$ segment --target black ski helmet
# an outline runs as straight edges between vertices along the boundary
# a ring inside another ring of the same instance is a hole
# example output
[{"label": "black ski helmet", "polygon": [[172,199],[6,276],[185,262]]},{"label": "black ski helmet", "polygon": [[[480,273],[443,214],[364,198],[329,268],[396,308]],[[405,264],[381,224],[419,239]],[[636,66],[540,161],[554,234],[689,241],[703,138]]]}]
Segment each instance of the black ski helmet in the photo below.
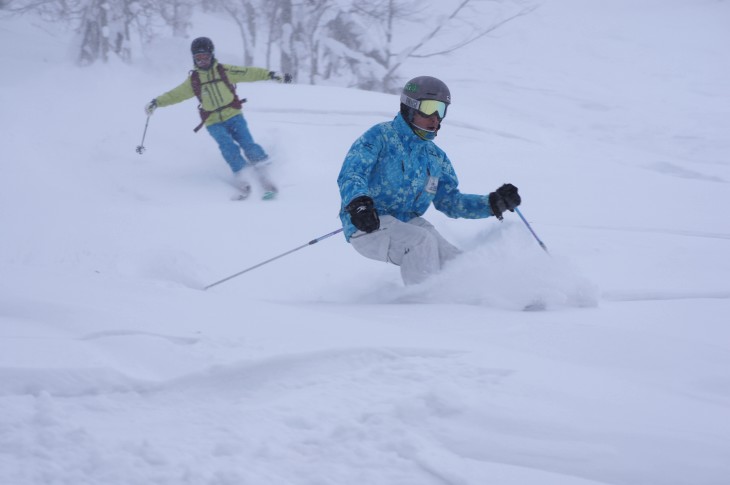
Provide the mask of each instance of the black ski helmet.
[{"label": "black ski helmet", "polygon": [[448,106],[451,102],[451,98],[449,89],[444,82],[436,78],[429,76],[419,76],[408,81],[403,88],[400,99],[401,103],[401,112],[404,118],[410,123],[413,119],[413,113],[419,109],[421,100],[435,100],[443,102]]},{"label": "black ski helmet", "polygon": [[200,53],[205,53],[214,54],[214,45],[210,38],[204,37],[199,37],[194,39],[191,45],[191,53],[194,55]]}]

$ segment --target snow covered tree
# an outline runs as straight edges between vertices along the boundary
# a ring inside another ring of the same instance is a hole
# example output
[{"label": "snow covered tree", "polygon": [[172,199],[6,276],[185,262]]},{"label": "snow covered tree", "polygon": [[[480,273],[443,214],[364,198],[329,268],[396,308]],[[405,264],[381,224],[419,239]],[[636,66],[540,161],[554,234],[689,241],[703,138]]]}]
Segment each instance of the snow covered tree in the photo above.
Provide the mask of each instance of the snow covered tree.
[{"label": "snow covered tree", "polygon": [[[314,84],[339,84],[363,89],[393,92],[400,88],[399,69],[409,59],[447,54],[465,46],[511,20],[536,8],[525,3],[531,0],[460,0],[456,3],[438,4],[419,0],[268,0],[257,13],[265,16],[269,27],[266,58],[268,66],[278,60],[272,51],[279,50],[282,69],[295,75],[299,81]],[[492,23],[485,23],[484,18],[498,18]],[[416,37],[404,34],[413,31],[421,33]],[[427,51],[433,45],[438,45],[440,49]]]},{"label": "snow covered tree", "polygon": [[514,19],[535,9],[528,3],[536,0],[458,0],[451,2],[436,0],[0,0],[10,12],[37,11],[50,20],[70,23],[79,32],[78,61],[82,66],[116,57],[128,62],[132,57],[130,35],[138,35],[144,43],[159,33],[160,24],[170,26],[174,36],[186,36],[195,9],[225,13],[239,27],[242,49],[242,64],[247,65],[262,65],[294,75],[298,82],[314,84],[333,84],[387,92],[396,92],[402,83],[398,72],[411,59],[444,55],[463,47]]},{"label": "snow covered tree", "polygon": [[[426,6],[419,0],[371,0],[353,3],[350,9],[341,15],[330,25],[331,41],[327,44],[332,53],[332,62],[340,65],[356,75],[356,86],[364,89],[396,92],[402,84],[397,72],[408,59],[444,55],[464,47],[512,20],[533,11],[536,7],[526,2],[530,0],[466,0],[445,4]],[[403,32],[419,32],[417,36],[404,37]],[[484,21],[489,18],[499,19],[491,23]],[[434,45],[441,46],[436,50],[427,50]]]},{"label": "snow covered tree", "polygon": [[106,62],[113,56],[127,62],[131,60],[131,34],[136,32],[145,42],[154,36],[155,19],[162,19],[165,24],[172,26],[174,35],[184,35],[189,23],[192,12],[193,0],[10,0],[7,7],[9,11],[16,13],[36,12],[43,18],[50,21],[69,24],[78,34],[77,44],[78,48],[77,60],[80,65],[88,65],[98,61]]},{"label": "snow covered tree", "polygon": [[[191,20],[195,4],[193,0],[161,0],[153,3],[148,6],[157,10],[164,21],[168,25],[172,28],[173,35],[177,37],[185,37],[191,25]],[[140,21],[140,16],[136,16],[136,20]]]},{"label": "snow covered tree", "polygon": [[242,43],[243,65],[252,65],[255,63],[258,41],[257,36],[262,29],[257,28],[260,23],[265,23],[266,17],[260,11],[264,2],[257,0],[212,0],[204,3],[205,10],[220,11],[226,13],[236,24],[240,33]]},{"label": "snow covered tree", "polygon": [[79,28],[80,42],[78,61],[81,65],[91,64],[97,60],[108,61],[110,54],[116,54],[122,61],[130,61],[131,53],[129,45],[129,25],[132,20],[129,2],[125,0],[118,0],[111,2],[107,0],[91,0],[83,6],[81,24]]},{"label": "snow covered tree", "polygon": [[[378,25],[368,22],[368,18],[359,14],[356,10],[339,12],[325,24],[325,30],[327,34],[322,43],[321,57],[319,63],[322,68],[318,74],[324,79],[335,78],[345,82],[349,85],[369,90],[382,90],[384,86],[384,78],[387,72],[386,68],[388,59],[386,44],[380,35],[382,32]],[[373,29],[377,31],[377,35],[373,35]]]},{"label": "snow covered tree", "polygon": [[278,24],[279,30],[281,57],[281,71],[289,73],[296,73],[298,70],[298,65],[293,47],[294,35],[294,12],[292,0],[281,0],[279,3],[281,9],[280,20]]}]

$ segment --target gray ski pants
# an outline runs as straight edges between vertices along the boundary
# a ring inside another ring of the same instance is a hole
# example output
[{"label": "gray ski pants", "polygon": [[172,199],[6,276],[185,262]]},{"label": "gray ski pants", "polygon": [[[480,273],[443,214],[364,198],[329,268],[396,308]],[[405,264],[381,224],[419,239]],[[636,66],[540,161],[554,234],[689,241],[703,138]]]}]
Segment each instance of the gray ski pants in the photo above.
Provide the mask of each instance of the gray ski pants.
[{"label": "gray ski pants", "polygon": [[431,275],[440,271],[445,263],[458,255],[461,251],[443,238],[439,232],[425,218],[417,217],[407,222],[402,222],[391,216],[386,215],[380,218],[380,229],[369,234],[358,230],[350,237],[350,243],[359,253],[368,258],[391,263],[400,266],[401,276],[406,285],[421,283]]}]

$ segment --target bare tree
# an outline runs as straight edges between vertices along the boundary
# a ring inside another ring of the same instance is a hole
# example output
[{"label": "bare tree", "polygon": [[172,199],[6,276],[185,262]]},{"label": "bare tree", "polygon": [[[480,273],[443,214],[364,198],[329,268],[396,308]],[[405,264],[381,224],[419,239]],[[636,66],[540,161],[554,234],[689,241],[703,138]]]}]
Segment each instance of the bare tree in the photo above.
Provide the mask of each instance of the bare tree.
[{"label": "bare tree", "polygon": [[[521,7],[518,12],[483,26],[486,13],[476,8],[477,4],[505,4],[518,2],[503,0],[460,0],[451,11],[434,22],[429,22],[427,16],[422,15],[421,1],[406,2],[399,0],[376,0],[374,4],[355,4],[354,9],[359,15],[370,19],[383,30],[382,35],[383,40],[382,53],[375,55],[371,52],[362,52],[371,59],[381,64],[384,72],[376,78],[363,79],[359,87],[370,89],[367,85],[374,85],[376,89],[388,92],[395,92],[400,84],[398,80],[398,70],[408,59],[429,57],[448,54],[472,43],[518,17],[526,15],[534,10],[536,6]],[[395,44],[395,32],[409,22],[417,22],[422,28],[423,34],[415,43],[411,43],[404,48],[397,48]],[[440,50],[423,53],[432,45],[441,42],[442,34],[455,31],[459,22],[458,30],[462,33],[462,39]]]},{"label": "bare tree", "polygon": [[296,73],[298,70],[298,64],[295,55],[293,46],[294,38],[294,10],[292,0],[281,0],[280,29],[281,63],[281,71],[289,73]]},{"label": "bare tree", "polygon": [[81,14],[82,18],[79,32],[81,39],[78,61],[82,65],[89,65],[97,60],[108,61],[111,53],[116,54],[123,62],[131,59],[129,24],[133,21],[128,0],[119,0],[110,4],[105,0],[89,0],[82,8]]},{"label": "bare tree", "polygon": [[[508,6],[513,9],[526,0],[460,0],[442,16],[436,16],[418,0],[268,0],[266,9],[260,10],[260,14],[266,15],[269,26],[266,60],[269,65],[273,58],[272,51],[278,48],[281,56],[282,69],[297,75],[299,81],[314,84],[335,83],[363,89],[395,92],[400,84],[398,71],[410,59],[448,54],[474,42],[507,23],[534,10],[534,6],[522,7],[516,12],[485,24],[484,19],[489,17],[484,11],[484,6]],[[397,46],[397,32],[415,30],[405,28],[409,22],[418,24],[423,34],[415,40],[409,38],[404,48],[402,38]],[[447,34],[453,34],[457,27],[462,35],[455,41],[437,50],[428,50],[432,45],[443,44]]]},{"label": "bare tree", "polygon": [[[115,56],[125,61],[131,60],[130,35],[137,34],[145,41],[155,36],[161,24],[171,26],[173,35],[186,36],[194,9],[224,12],[240,29],[244,65],[260,64],[295,75],[299,82],[314,84],[335,84],[394,93],[400,85],[399,71],[409,60],[444,55],[465,47],[513,20],[532,12],[536,6],[523,6],[536,0],[457,0],[447,3],[436,3],[442,0],[0,0],[5,10],[17,12],[36,11],[50,20],[72,23],[80,36],[78,61],[84,65]],[[488,7],[512,11],[508,14],[487,12]],[[404,38],[403,32],[420,32],[417,38]]]},{"label": "bare tree", "polygon": [[193,0],[11,0],[8,5],[8,11],[18,14],[36,12],[43,18],[50,21],[69,24],[78,34],[78,49],[77,60],[80,65],[88,65],[98,61],[108,62],[113,56],[127,62],[131,60],[131,38],[132,32],[139,34],[143,40],[148,40],[154,36],[154,18],[160,18],[173,27],[173,32],[181,35],[189,24]]},{"label": "bare tree", "polygon": [[[468,45],[483,37],[515,19],[526,15],[537,9],[539,5],[529,5],[522,8],[518,11],[481,29],[473,29],[470,36],[445,48],[427,53],[422,54],[418,52],[425,48],[429,42],[435,38],[443,26],[438,26],[430,32],[417,44],[407,51],[407,57],[414,58],[424,58],[448,54]],[[462,0],[462,4],[452,13],[449,19],[453,19],[472,0]]]},{"label": "bare tree", "polygon": [[151,7],[156,9],[167,25],[171,26],[173,35],[177,37],[185,37],[191,25],[191,20],[195,5],[194,0],[162,0],[152,3]]},{"label": "bare tree", "polygon": [[264,21],[266,16],[259,12],[263,2],[260,0],[216,0],[212,1],[204,2],[205,8],[220,11],[225,13],[236,23],[241,37],[242,47],[243,65],[252,65],[255,61],[259,36],[262,29],[257,28],[260,22]]},{"label": "bare tree", "polygon": [[322,41],[326,38],[323,31],[327,19],[331,18],[335,7],[330,0],[312,0],[299,5],[295,17],[297,21],[292,27],[292,45],[294,54],[297,59],[298,70],[297,77],[301,80],[303,73],[310,84],[317,84],[322,71],[321,60]]}]

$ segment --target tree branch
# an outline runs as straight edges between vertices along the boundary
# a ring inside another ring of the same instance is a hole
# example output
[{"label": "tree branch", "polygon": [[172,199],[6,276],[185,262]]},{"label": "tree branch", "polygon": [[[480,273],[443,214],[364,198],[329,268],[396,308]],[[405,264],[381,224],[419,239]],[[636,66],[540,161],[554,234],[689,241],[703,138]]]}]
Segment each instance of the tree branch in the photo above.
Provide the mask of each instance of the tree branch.
[{"label": "tree branch", "polygon": [[404,52],[397,56],[397,61],[391,66],[385,76],[389,76],[398,69],[405,60],[410,57],[414,57],[413,53],[423,46],[437,35],[438,33],[448,21],[452,20],[465,6],[471,2],[471,0],[462,0],[460,4],[456,8],[448,17],[446,21],[439,24],[429,33],[424,36],[419,43],[414,46],[410,47]]},{"label": "tree branch", "polygon": [[505,24],[517,18],[528,14],[537,9],[539,5],[533,5],[491,26],[471,39],[466,40],[441,51],[424,54],[415,54],[412,52],[408,57],[417,58],[427,58],[450,53],[463,47],[479,39],[503,26]]}]

